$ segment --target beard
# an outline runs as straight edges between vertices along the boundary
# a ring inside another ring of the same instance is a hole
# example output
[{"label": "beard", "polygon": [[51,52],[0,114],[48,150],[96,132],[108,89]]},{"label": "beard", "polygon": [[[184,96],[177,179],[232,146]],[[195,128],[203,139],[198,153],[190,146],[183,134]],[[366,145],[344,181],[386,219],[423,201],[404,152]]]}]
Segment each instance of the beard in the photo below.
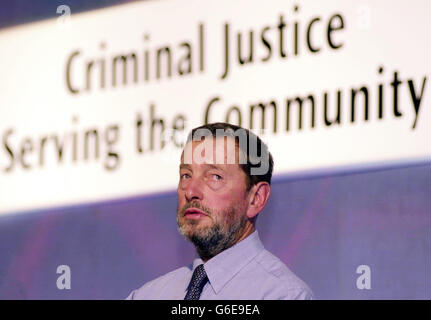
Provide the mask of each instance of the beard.
[{"label": "beard", "polygon": [[[184,205],[182,209],[177,208],[177,221],[179,233],[194,244],[199,255],[203,260],[207,260],[215,256],[221,252],[229,248],[235,244],[241,236],[248,220],[246,216],[241,214],[242,211],[237,206],[231,206],[215,214],[210,209],[203,206],[198,202],[191,202]],[[202,210],[213,222],[209,225],[199,226],[200,221],[184,219],[184,215],[185,211],[190,208],[196,208]]]}]

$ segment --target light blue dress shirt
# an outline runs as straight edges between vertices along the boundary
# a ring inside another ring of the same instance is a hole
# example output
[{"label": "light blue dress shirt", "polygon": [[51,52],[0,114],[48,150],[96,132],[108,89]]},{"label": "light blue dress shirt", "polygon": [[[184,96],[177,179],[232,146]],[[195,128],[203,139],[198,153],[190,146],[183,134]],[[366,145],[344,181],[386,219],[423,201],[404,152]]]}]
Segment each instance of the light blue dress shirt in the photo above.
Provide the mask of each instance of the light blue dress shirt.
[{"label": "light blue dress shirt", "polygon": [[[301,280],[279,259],[264,248],[259,238],[257,230],[250,235],[230,248],[222,252],[204,263],[204,268],[209,280],[204,287],[200,297],[201,300],[256,300],[269,299],[273,300],[284,299],[312,299],[313,295],[308,286]],[[146,299],[181,300],[185,297],[194,269],[204,262],[199,258],[195,258],[192,267],[182,267],[144,284],[142,287],[131,292],[127,299]]]}]

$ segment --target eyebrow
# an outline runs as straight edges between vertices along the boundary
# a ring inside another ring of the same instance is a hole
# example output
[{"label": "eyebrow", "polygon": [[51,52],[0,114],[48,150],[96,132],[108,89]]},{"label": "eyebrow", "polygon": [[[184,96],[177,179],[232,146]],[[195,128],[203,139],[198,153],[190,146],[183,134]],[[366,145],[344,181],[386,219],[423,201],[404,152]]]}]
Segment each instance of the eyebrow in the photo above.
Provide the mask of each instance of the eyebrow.
[{"label": "eyebrow", "polygon": [[[210,168],[211,169],[212,169],[220,170],[224,172],[226,171],[222,168],[213,164],[201,164],[203,165]],[[190,165],[188,164],[180,164],[179,168],[181,169],[179,170],[184,169],[192,170]]]},{"label": "eyebrow", "polygon": [[191,169],[190,165],[186,164],[180,164],[179,168],[182,169],[187,169],[191,170]]},{"label": "eyebrow", "polygon": [[220,167],[213,164],[203,164],[206,166],[210,168],[210,169],[214,169],[224,171],[226,170],[224,170]]}]

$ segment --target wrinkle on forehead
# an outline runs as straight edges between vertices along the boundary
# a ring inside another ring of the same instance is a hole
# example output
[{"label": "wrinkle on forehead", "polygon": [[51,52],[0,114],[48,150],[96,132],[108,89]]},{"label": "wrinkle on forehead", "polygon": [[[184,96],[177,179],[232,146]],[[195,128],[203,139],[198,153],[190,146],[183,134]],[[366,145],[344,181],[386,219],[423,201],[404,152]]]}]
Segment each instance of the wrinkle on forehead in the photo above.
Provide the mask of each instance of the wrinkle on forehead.
[{"label": "wrinkle on forehead", "polygon": [[211,137],[207,137],[200,141],[192,141],[187,143],[181,155],[181,163],[190,164],[194,163],[199,164],[213,164],[228,165],[246,163],[246,158],[243,151],[238,146],[234,139],[230,137],[221,137],[215,138]]}]

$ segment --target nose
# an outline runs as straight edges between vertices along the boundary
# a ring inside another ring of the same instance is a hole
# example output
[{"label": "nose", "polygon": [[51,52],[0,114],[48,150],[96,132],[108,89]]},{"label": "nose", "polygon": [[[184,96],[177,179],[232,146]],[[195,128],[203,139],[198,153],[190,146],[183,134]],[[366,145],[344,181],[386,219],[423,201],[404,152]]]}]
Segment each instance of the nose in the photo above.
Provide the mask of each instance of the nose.
[{"label": "nose", "polygon": [[203,200],[202,185],[200,179],[196,178],[191,178],[185,187],[185,196],[187,201],[189,202],[198,200],[199,201]]}]

